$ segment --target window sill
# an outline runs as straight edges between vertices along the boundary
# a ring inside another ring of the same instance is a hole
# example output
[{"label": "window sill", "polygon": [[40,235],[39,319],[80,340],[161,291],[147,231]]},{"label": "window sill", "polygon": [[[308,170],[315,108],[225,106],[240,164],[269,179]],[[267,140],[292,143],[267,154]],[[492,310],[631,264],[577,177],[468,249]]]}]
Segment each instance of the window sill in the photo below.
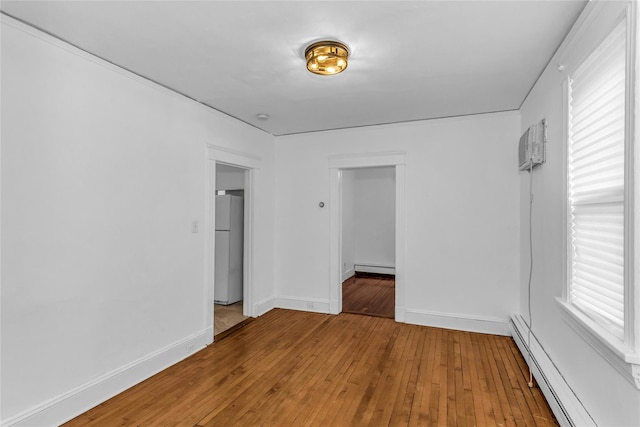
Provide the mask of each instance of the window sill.
[{"label": "window sill", "polygon": [[570,304],[564,301],[560,298],[556,298],[557,304],[562,308],[561,312],[566,322],[607,361],[638,389],[640,389],[640,354],[630,349],[626,348],[620,343],[609,337],[606,331]]}]

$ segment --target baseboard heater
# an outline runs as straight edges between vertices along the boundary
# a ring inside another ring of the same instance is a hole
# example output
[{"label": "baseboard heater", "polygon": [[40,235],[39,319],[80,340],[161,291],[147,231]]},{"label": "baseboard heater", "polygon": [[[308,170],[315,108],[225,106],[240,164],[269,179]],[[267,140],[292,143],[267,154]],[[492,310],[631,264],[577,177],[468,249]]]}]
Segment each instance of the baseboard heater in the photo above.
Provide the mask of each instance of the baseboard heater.
[{"label": "baseboard heater", "polygon": [[[520,315],[515,315],[509,320],[513,338],[522,355],[528,363],[537,382],[559,423],[563,427],[586,426],[595,427],[596,424],[568,384],[534,334],[528,337],[528,325]],[[529,339],[531,346],[528,345]]]},{"label": "baseboard heater", "polygon": [[395,275],[395,266],[388,266],[368,264],[355,264],[354,267],[355,272],[372,273],[392,275]]}]

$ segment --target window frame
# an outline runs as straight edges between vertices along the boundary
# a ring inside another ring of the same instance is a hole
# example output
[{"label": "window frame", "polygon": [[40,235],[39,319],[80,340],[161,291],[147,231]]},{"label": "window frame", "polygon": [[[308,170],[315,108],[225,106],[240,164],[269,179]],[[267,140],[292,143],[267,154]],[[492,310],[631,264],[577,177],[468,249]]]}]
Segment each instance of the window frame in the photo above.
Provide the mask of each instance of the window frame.
[{"label": "window frame", "polygon": [[[563,208],[563,245],[563,268],[564,284],[561,298],[556,299],[567,322],[576,332],[590,344],[610,363],[640,390],[640,313],[640,292],[636,278],[640,278],[640,261],[635,259],[635,248],[640,248],[640,224],[638,204],[640,197],[640,150],[636,136],[636,98],[636,80],[638,76],[635,66],[637,49],[636,24],[637,9],[633,1],[607,31],[605,35],[568,73],[563,82],[563,127],[564,131],[563,152],[564,199]],[[622,21],[626,21],[625,115],[624,228],[624,266],[624,334],[622,340],[590,317],[570,301],[572,257],[572,249],[570,237],[571,217],[569,194],[568,152],[569,148],[569,101],[570,77],[599,46],[602,42]]]}]

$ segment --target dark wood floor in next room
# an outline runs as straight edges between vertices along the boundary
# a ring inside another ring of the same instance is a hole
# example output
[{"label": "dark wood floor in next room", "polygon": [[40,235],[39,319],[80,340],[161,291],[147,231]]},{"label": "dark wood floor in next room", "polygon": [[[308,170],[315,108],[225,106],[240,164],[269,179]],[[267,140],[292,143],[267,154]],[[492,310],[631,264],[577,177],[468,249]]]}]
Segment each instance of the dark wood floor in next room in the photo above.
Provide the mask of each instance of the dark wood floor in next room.
[{"label": "dark wood floor in next room", "polygon": [[343,294],[342,301],[342,311],[346,313],[352,313],[391,318],[395,318],[395,276],[391,275],[382,275],[362,273],[358,273],[343,282],[342,287]]},{"label": "dark wood floor in next room", "polygon": [[397,323],[392,319],[351,314],[330,315],[274,309],[229,336],[70,421],[67,426],[108,426],[125,425],[148,426],[427,426],[551,426],[557,423],[539,389],[527,387],[527,367],[511,338]]}]

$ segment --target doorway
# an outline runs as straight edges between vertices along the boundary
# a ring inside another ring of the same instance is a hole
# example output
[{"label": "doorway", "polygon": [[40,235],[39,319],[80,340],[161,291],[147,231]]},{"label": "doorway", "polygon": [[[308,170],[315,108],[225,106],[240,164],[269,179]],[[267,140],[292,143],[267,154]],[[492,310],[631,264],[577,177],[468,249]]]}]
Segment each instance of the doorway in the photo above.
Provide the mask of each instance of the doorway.
[{"label": "doorway", "polygon": [[342,184],[341,240],[342,244],[342,311],[352,313],[391,318],[395,318],[395,167],[391,166],[345,169],[341,170]]},{"label": "doorway", "polygon": [[[389,167],[395,171],[394,219],[395,277],[395,312],[394,319],[399,322],[405,322],[405,256],[406,251],[405,186],[405,160],[406,154],[402,152],[380,152],[336,155],[330,156],[328,160],[330,176],[330,292],[330,313],[337,314],[343,311],[343,299],[342,284],[345,278],[345,262],[343,258],[343,195],[344,173],[351,169]],[[354,261],[354,275],[356,266]]]},{"label": "doorway", "polygon": [[214,287],[213,295],[214,299],[214,336],[217,341],[242,326],[250,319],[245,308],[245,280],[244,276],[245,264],[245,187],[248,180],[248,170],[223,163],[216,163],[215,182],[215,206]]}]

